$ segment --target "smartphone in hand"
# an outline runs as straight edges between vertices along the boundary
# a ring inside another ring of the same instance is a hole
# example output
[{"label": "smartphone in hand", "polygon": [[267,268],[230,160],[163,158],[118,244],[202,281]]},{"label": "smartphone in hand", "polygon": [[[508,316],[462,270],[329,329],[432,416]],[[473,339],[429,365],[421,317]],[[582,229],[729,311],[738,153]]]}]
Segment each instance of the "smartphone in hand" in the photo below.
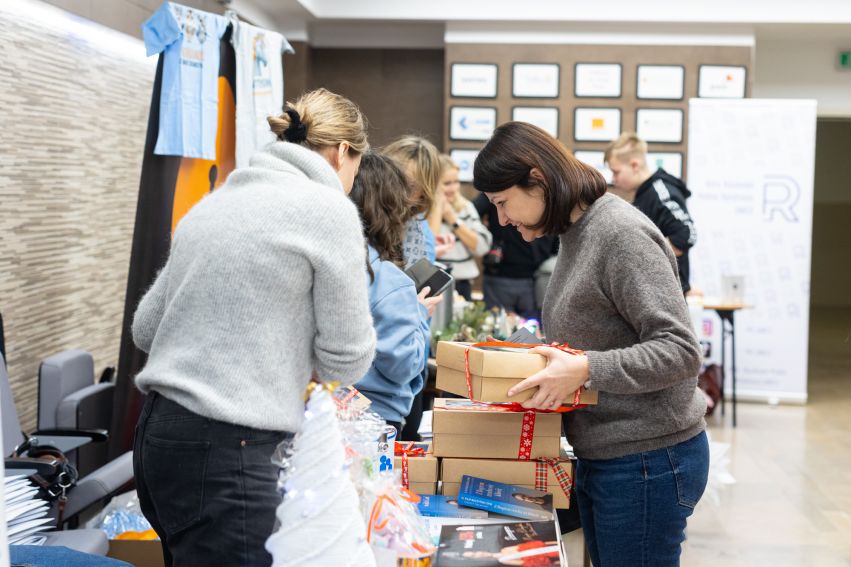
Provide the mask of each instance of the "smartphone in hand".
[{"label": "smartphone in hand", "polygon": [[426,286],[430,287],[430,291],[427,297],[433,297],[439,295],[445,291],[453,281],[452,276],[444,270],[432,264],[425,258],[421,258],[406,270],[405,272],[415,283],[417,294]]}]

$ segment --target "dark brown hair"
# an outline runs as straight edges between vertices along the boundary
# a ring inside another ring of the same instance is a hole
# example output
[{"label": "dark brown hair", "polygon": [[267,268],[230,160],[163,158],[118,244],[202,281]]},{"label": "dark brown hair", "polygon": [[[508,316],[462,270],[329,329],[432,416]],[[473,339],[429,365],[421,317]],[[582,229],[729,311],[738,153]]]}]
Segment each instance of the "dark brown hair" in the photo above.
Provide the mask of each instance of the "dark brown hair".
[{"label": "dark brown hair", "polygon": [[403,247],[406,222],[410,215],[410,187],[405,175],[392,159],[382,155],[370,152],[363,155],[358,172],[349,196],[359,210],[368,243],[375,248],[382,260],[390,261],[404,269]]},{"label": "dark brown hair", "polygon": [[[570,214],[576,206],[585,209],[607,192],[606,181],[598,171],[573,157],[561,143],[540,128],[524,122],[508,122],[496,128],[491,138],[477,156],[474,166],[474,187],[481,192],[499,192],[516,185],[525,190],[540,186],[544,192],[545,209],[540,222],[531,228],[542,229],[547,235],[557,235],[565,232],[570,225]],[[533,168],[540,170],[543,179],[535,179],[530,175]]]}]

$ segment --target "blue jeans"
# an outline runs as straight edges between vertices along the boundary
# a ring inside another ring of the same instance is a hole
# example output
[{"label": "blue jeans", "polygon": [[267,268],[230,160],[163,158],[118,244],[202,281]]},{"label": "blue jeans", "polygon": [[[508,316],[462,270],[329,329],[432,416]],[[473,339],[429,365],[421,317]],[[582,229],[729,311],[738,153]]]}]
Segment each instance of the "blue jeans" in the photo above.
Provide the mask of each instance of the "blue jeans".
[{"label": "blue jeans", "polygon": [[674,446],[609,460],[579,459],[576,474],[576,493],[585,541],[594,567],[659,567],[678,566],[687,520],[703,493],[707,482],[709,463],[709,449],[705,431],[692,438]]},{"label": "blue jeans", "polygon": [[128,563],[110,558],[92,555],[72,550],[62,546],[35,546],[9,545],[11,567],[126,567],[131,567]]}]

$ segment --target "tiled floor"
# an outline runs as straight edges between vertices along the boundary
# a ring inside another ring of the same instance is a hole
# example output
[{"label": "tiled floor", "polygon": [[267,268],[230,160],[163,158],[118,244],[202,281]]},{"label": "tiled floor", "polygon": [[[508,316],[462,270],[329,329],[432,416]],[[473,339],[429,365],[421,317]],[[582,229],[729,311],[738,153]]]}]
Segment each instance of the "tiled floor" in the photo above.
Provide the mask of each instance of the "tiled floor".
[{"label": "tiled floor", "polygon": [[[727,469],[737,482],[726,485],[714,479],[690,522],[682,560],[683,567],[784,567],[788,566],[851,567],[851,309],[815,309],[811,317],[809,368],[809,403],[805,406],[777,406],[740,403],[738,414],[738,428],[731,429],[729,411],[726,420],[714,417],[708,423],[712,441],[729,444]],[[582,566],[581,536],[576,532],[568,537],[570,566]]]}]

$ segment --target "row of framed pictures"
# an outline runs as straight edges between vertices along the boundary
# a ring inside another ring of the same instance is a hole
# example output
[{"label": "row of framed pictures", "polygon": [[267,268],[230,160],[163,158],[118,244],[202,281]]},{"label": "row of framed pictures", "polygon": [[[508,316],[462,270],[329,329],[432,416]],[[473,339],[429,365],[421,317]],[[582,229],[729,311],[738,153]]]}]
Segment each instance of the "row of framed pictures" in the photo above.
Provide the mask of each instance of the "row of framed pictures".
[{"label": "row of framed pictures", "polygon": [[[685,67],[680,65],[639,64],[636,70],[636,98],[643,100],[684,100]],[[559,98],[560,84],[560,65],[556,63],[514,63],[512,67],[512,96],[516,98]],[[620,98],[622,94],[622,65],[618,63],[576,63],[574,77],[574,98]],[[450,96],[458,98],[497,98],[498,64],[453,63],[451,67]],[[698,98],[745,98],[747,68],[743,66],[700,65],[698,75]]]},{"label": "row of framed pictures", "polygon": [[[617,138],[621,132],[621,109],[605,107],[575,107],[574,112],[574,140],[580,142],[608,142]],[[683,110],[672,108],[638,108],[636,112],[636,133],[645,141],[655,143],[683,143]],[[497,124],[497,108],[491,107],[451,106],[450,111],[450,121],[449,136],[452,141],[485,141],[490,138]],[[512,110],[512,120],[527,122],[542,128],[555,138],[559,138],[559,108],[538,106],[515,106]]]},{"label": "row of framed pictures", "polygon": [[[662,168],[675,177],[682,178],[682,170],[683,154],[679,152],[647,152],[648,167],[652,170]],[[459,167],[459,181],[468,183],[473,181],[473,165],[479,150],[463,149],[451,149],[449,153],[451,157]],[[604,163],[604,151],[592,150],[582,150],[578,149],[574,151],[574,156],[581,161],[597,169],[604,177],[610,185],[612,181],[612,173]]]}]

